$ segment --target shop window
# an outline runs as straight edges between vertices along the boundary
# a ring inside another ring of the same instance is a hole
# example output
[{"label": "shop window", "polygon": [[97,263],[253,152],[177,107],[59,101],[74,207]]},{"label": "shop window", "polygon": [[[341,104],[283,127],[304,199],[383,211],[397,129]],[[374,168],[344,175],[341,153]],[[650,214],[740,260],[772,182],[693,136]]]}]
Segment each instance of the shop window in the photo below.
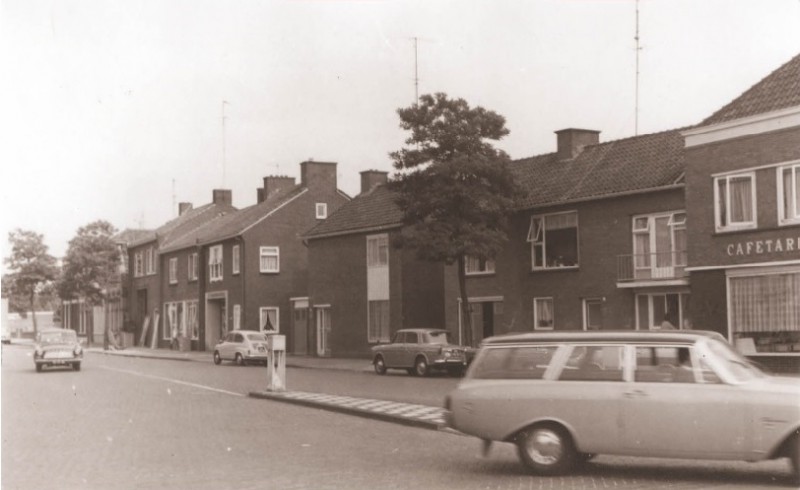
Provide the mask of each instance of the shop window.
[{"label": "shop window", "polygon": [[568,212],[555,214],[536,216],[532,216],[527,239],[531,243],[532,265],[533,270],[572,267],[578,267],[578,217],[577,212]]},{"label": "shop window", "polygon": [[729,277],[729,312],[731,329],[737,348],[745,354],[765,353],[793,353],[800,354],[800,271],[782,272],[769,274],[735,277]]},{"label": "shop window", "polygon": [[727,231],[752,228],[756,228],[756,200],[755,173],[747,173],[715,177],[714,182],[715,219],[716,231]]},{"label": "shop window", "polygon": [[800,163],[778,168],[778,184],[779,216],[779,224],[783,225],[800,223]]}]

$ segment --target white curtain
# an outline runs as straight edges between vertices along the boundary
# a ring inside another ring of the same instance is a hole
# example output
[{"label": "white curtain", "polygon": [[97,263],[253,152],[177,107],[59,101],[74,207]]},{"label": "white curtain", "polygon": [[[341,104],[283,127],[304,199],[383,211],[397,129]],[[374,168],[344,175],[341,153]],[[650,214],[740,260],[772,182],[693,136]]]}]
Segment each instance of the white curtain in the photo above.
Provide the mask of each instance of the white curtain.
[{"label": "white curtain", "polygon": [[730,278],[730,284],[732,319],[732,327],[735,332],[761,332],[800,331],[800,273],[790,273],[750,277]]},{"label": "white curtain", "polygon": [[750,177],[732,177],[730,180],[730,203],[731,207],[730,214],[731,222],[736,223],[749,222],[753,220],[752,211],[752,204],[751,181]]}]

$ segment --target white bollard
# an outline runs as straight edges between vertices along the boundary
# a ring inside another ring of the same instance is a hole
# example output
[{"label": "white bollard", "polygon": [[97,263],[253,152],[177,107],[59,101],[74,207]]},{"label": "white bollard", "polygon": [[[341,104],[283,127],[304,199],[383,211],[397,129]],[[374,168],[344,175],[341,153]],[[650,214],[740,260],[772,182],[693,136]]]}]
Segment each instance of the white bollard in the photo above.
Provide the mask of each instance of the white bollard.
[{"label": "white bollard", "polygon": [[285,374],[285,364],[286,344],[284,335],[267,335],[267,346],[269,359],[267,373],[268,378],[267,383],[267,391],[286,391]]}]

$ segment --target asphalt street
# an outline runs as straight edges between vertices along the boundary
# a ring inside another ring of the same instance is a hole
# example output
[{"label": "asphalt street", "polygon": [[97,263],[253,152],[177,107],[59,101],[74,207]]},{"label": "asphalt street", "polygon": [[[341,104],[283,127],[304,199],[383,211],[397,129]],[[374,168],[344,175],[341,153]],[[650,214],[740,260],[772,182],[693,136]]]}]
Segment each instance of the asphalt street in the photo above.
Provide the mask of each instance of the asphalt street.
[{"label": "asphalt street", "polygon": [[[585,468],[569,476],[546,478],[528,475],[519,463],[513,446],[499,443],[487,458],[480,457],[479,442],[472,438],[246,396],[250,392],[263,388],[265,368],[232,366],[87,354],[82,371],[54,370],[36,374],[28,347],[2,346],[2,489],[62,488],[66,489],[161,488],[268,489],[386,488],[395,489],[640,488],[706,489],[711,488],[791,488],[788,484],[789,467],[786,460],[756,464],[599,457]],[[439,407],[444,393],[458,380],[444,377],[419,379],[401,375],[381,377],[366,373],[289,368],[287,377],[290,389],[383,399],[414,398],[415,402]]]}]

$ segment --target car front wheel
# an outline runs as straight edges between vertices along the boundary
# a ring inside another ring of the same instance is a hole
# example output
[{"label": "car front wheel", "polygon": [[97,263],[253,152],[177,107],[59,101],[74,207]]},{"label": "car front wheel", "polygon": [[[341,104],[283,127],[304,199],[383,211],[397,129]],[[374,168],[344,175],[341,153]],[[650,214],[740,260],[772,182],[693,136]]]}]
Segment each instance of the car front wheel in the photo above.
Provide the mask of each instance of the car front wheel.
[{"label": "car front wheel", "polygon": [[41,364],[36,364],[36,371],[38,372],[42,372],[43,368],[43,365]]},{"label": "car front wheel", "polygon": [[245,362],[243,356],[239,353],[237,353],[235,357],[235,361],[236,365],[241,366],[243,366]]},{"label": "car front wheel", "polygon": [[414,370],[414,374],[421,377],[427,376],[429,372],[428,365],[426,360],[423,356],[419,356],[415,361]]},{"label": "car front wheel", "polygon": [[213,361],[215,365],[217,365],[221,364],[222,359],[218,351],[215,351],[213,355]]},{"label": "car front wheel", "polygon": [[376,356],[373,363],[374,365],[375,372],[380,375],[384,375],[386,373],[387,369],[385,362],[382,356],[378,355],[379,356]]},{"label": "car front wheel", "polygon": [[542,475],[553,475],[565,473],[574,465],[576,453],[571,438],[563,428],[554,425],[544,424],[530,427],[521,432],[517,439],[518,452],[521,460],[525,465],[536,473]]},{"label": "car front wheel", "polygon": [[80,371],[81,369],[81,364],[80,362],[76,362],[72,364],[72,367],[74,371]]}]

